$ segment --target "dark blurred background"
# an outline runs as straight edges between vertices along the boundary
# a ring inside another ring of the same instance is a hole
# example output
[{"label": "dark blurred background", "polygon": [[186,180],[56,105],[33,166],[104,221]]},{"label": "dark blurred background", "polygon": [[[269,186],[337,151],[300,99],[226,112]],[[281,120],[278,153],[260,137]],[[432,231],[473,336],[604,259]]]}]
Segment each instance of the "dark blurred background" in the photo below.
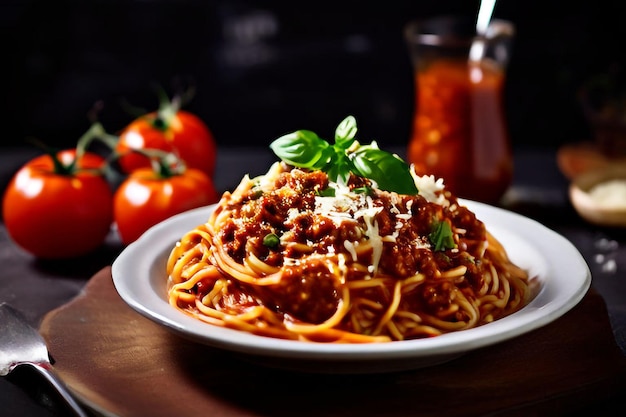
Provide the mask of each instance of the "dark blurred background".
[{"label": "dark blurred background", "polygon": [[[98,118],[110,132],[117,132],[134,117],[123,103],[153,111],[158,106],[155,85],[171,93],[186,85],[195,85],[196,95],[185,108],[199,115],[208,124],[220,146],[266,145],[277,136],[298,129],[309,129],[329,138],[338,122],[350,113],[357,118],[363,139],[376,139],[383,145],[404,145],[408,138],[413,108],[413,77],[401,30],[409,20],[445,14],[476,16],[479,2],[470,0],[329,1],[110,0],[106,1],[34,0],[2,0],[0,10],[3,79],[2,94],[2,146],[23,145],[27,137],[34,137],[54,146],[72,145],[91,123],[86,115],[98,102],[101,107]],[[626,1],[597,0],[577,3],[566,0],[499,0],[494,16],[514,21],[517,31],[506,86],[507,115],[513,144],[544,146],[588,139],[588,130],[576,93],[591,78],[616,65],[622,65],[626,56]]]}]

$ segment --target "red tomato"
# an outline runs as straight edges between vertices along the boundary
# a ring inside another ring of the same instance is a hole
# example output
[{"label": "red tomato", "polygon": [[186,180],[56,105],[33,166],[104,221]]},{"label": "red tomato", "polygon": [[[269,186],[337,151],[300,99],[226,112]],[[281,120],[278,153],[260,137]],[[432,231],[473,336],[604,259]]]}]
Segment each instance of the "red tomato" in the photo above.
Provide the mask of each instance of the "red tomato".
[{"label": "red tomato", "polygon": [[120,185],[114,194],[114,218],[121,239],[124,244],[128,244],[134,241],[150,227],[178,213],[217,202],[219,198],[212,181],[204,172],[188,167],[184,172],[167,177],[161,177],[150,168],[138,168],[129,175]]},{"label": "red tomato", "polygon": [[[109,232],[113,217],[112,212],[113,193],[108,183],[98,170],[105,162],[103,158],[93,153],[85,153],[78,161],[75,168],[64,174],[55,169],[54,161],[50,155],[39,156],[24,165],[14,176],[5,191],[3,202],[3,217],[8,233],[16,244],[37,257],[51,259],[76,257],[88,253],[101,245]],[[75,158],[77,152],[73,149],[62,151],[56,154],[62,165],[69,166]]]},{"label": "red tomato", "polygon": [[216,145],[212,133],[201,119],[189,112],[179,110],[168,116],[166,111],[152,112],[136,119],[125,128],[120,135],[116,149],[122,156],[119,161],[121,169],[128,174],[137,168],[151,166],[148,158],[136,152],[128,152],[134,149],[158,149],[176,154],[190,168],[199,169],[212,178],[216,160]]}]

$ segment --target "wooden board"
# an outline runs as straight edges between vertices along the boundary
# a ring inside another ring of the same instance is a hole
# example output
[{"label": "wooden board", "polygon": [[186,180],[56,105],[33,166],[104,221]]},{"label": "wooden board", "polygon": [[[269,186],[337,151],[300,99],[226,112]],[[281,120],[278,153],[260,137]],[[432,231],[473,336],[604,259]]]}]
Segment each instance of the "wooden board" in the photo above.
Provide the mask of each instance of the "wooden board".
[{"label": "wooden board", "polygon": [[601,297],[592,289],[574,309],[550,325],[515,339],[475,351],[441,365],[409,371],[366,375],[334,375],[293,372],[254,364],[239,356],[207,347],[182,338],[138,314],[124,303],[113,287],[110,266],[95,274],[78,297],[45,316],[40,329],[49,347],[57,371],[74,392],[90,406],[106,415],[167,417],[174,416],[326,416],[413,415],[428,416],[501,414],[506,415],[561,414],[602,401],[626,390],[626,360],[614,341],[605,306]]}]

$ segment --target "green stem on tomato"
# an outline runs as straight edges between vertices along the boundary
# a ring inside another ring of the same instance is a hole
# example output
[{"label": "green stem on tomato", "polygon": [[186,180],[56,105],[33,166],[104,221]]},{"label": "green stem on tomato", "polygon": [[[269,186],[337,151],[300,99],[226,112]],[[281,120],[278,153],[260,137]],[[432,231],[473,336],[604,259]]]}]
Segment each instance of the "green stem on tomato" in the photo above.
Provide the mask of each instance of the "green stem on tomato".
[{"label": "green stem on tomato", "polygon": [[94,140],[99,140],[111,149],[115,148],[118,141],[118,137],[107,133],[101,123],[95,121],[91,126],[77,141],[76,150],[77,160],[83,155]]},{"label": "green stem on tomato", "polygon": [[[147,148],[149,149],[133,149],[128,152],[138,153],[148,158],[150,162],[152,170],[157,177],[164,179],[183,174],[187,168],[184,162],[177,156],[173,153],[157,149]],[[123,154],[119,154],[118,157],[124,156]]]},{"label": "green stem on tomato", "polygon": [[[93,140],[98,139],[107,135],[100,123],[93,123],[90,127],[78,140],[76,144],[74,157],[70,163],[64,165],[57,155],[60,151],[59,149],[49,147],[46,144],[39,140],[31,140],[32,143],[39,148],[46,154],[52,158],[54,173],[60,175],[67,176],[71,176],[75,174],[79,171],[78,161],[83,157]],[[106,167],[99,169],[92,168],[82,170],[85,171],[94,172],[97,174],[102,174]]]},{"label": "green stem on tomato", "polygon": [[189,102],[195,94],[195,88],[190,87],[181,93],[175,94],[170,98],[167,94],[164,89],[159,86],[157,89],[157,93],[159,100],[159,105],[155,119],[151,121],[152,126],[157,129],[163,131],[167,130],[173,118],[181,108]]},{"label": "green stem on tomato", "polygon": [[157,130],[164,131],[168,129],[172,119],[180,109],[182,104],[180,96],[176,95],[172,98],[169,97],[163,88],[159,87],[157,89],[157,95],[159,99],[159,106],[154,119],[150,121],[151,125]]},{"label": "green stem on tomato", "polygon": [[72,176],[76,171],[76,162],[78,159],[77,155],[73,160],[69,165],[64,165],[59,158],[57,154],[60,150],[50,148],[46,146],[41,142],[37,142],[46,154],[52,159],[53,165],[53,169],[55,174],[65,176]]}]

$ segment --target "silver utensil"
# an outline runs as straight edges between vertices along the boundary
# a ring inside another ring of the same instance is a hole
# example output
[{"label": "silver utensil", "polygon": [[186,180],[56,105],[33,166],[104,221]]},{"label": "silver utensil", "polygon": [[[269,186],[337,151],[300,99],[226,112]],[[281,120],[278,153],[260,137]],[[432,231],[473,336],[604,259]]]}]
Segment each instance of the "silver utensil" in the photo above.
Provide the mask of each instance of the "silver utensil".
[{"label": "silver utensil", "polygon": [[37,330],[28,324],[25,318],[16,310],[6,303],[1,303],[0,308],[0,376],[6,376],[19,366],[26,365],[31,367],[44,377],[58,393],[76,415],[82,417],[88,417],[88,415],[74,398],[65,385],[54,371],[51,364],[47,347],[44,340]]},{"label": "silver utensil", "polygon": [[472,43],[469,56],[471,62],[479,62],[483,57],[485,45],[485,39],[492,17],[493,11],[495,7],[496,0],[481,0],[476,25],[476,32],[478,36]]}]

